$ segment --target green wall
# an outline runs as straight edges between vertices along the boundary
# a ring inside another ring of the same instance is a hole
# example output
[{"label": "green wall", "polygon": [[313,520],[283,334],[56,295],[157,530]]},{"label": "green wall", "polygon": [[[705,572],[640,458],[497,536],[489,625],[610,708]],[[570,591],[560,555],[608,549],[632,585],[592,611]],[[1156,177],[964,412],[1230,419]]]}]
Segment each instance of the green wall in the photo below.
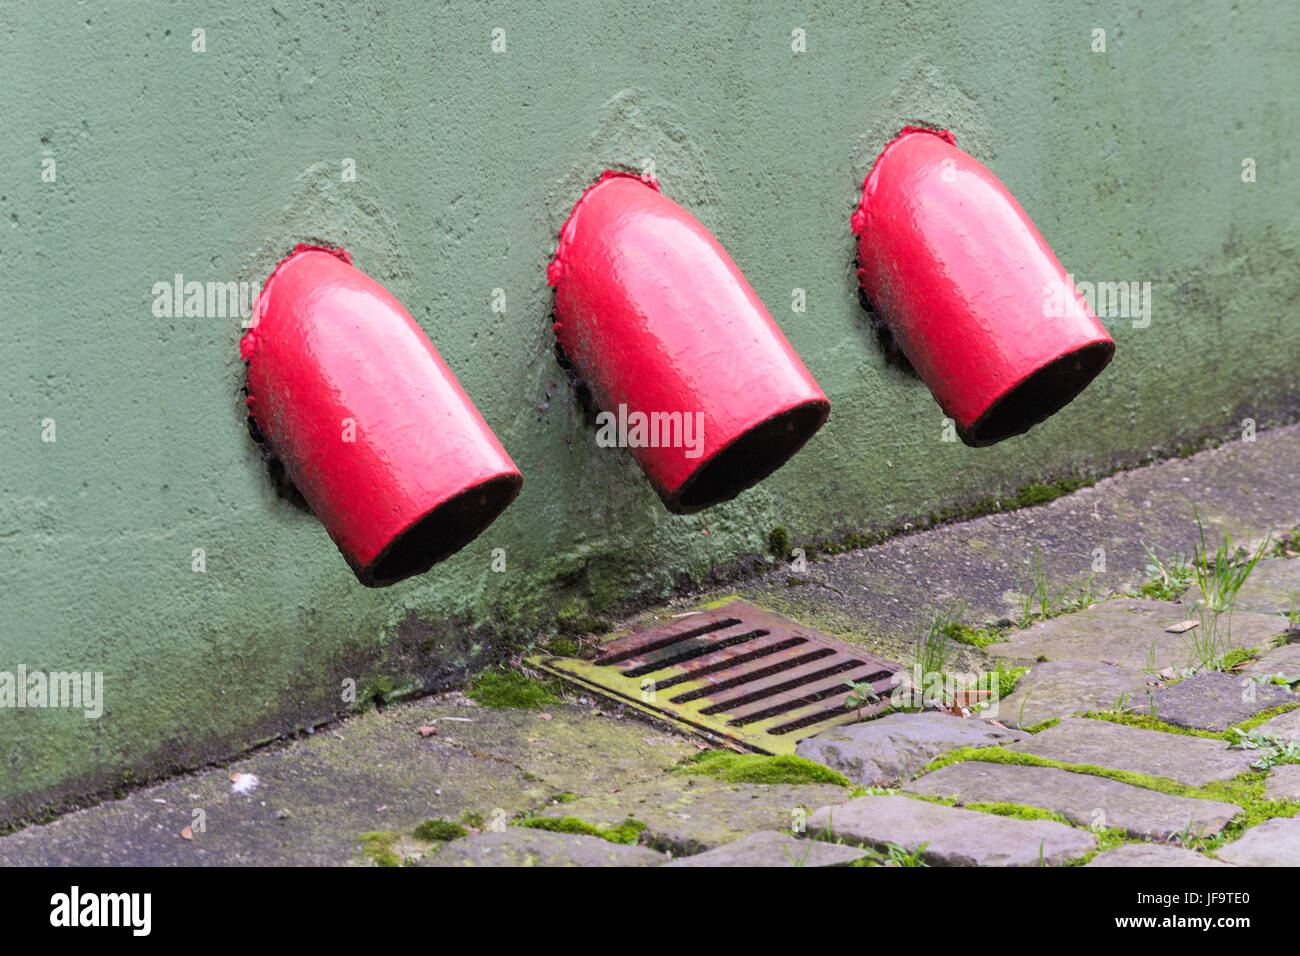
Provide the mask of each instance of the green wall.
[{"label": "green wall", "polygon": [[[0,668],[103,671],[107,711],[99,721],[56,710],[0,710],[0,823],[224,754],[346,710],[339,682],[352,676],[363,694],[443,684],[548,625],[557,611],[604,614],[736,566],[782,524],[799,545],[884,529],[1046,476],[1102,472],[1206,435],[1232,439],[1246,415],[1265,423],[1294,418],[1298,354],[1296,101],[1300,8],[1281,4],[1033,4],[1001,0],[900,7],[838,3],[574,3],[561,10],[527,2],[426,4],[228,0],[166,4],[8,3],[0,4],[2,322],[0,359]],[[380,592],[359,586],[318,522],[276,495],[244,425],[238,319],[154,316],[152,286],[173,278],[259,282],[295,241],[313,238],[347,246],[358,266],[386,284],[425,328],[526,476],[521,497],[483,537],[429,574]],[[725,244],[834,403],[829,423],[792,463],[732,503],[686,518],[667,514],[625,450],[597,448],[553,355],[544,270],[572,201],[602,167],[653,159],[666,194],[690,208]],[[1028,435],[982,451],[941,441],[941,413],[923,386],[885,362],[856,298],[848,217],[873,154],[906,121],[945,125],[1008,185],[1077,279],[1153,282],[1151,327],[1115,322],[1116,361],[1072,406]],[[507,572],[490,572],[491,549],[506,549]],[[1257,161],[1257,183],[1241,181],[1242,158]],[[806,289],[807,312],[791,312],[793,288]],[[1091,52],[1093,28],[1106,29],[1106,53]],[[506,313],[490,311],[494,288],[506,290]],[[191,51],[193,28],[205,30],[206,53]],[[806,30],[806,52],[791,51],[793,29]],[[54,158],[57,181],[42,182],[43,159]],[[192,571],[193,549],[205,549],[206,572]],[[491,50],[493,29],[505,29],[506,51]]]}]

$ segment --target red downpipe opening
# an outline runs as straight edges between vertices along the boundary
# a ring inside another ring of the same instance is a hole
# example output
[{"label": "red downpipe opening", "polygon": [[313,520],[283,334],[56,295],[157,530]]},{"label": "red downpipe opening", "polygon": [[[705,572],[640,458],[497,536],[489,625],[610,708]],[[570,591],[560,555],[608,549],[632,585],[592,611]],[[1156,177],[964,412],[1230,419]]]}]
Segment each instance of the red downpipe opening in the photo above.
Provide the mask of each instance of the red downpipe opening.
[{"label": "red downpipe opening", "polygon": [[[630,448],[669,511],[688,514],[730,499],[765,478],[792,457],[823,424],[829,412],[829,402],[730,257],[708,230],[684,209],[663,196],[654,180],[607,170],[580,198],[561,231],[558,251],[548,269],[548,283],[555,288],[556,338],[610,424],[617,418],[620,442]],[[659,440],[680,421],[688,424],[692,445]],[[649,422],[638,443],[630,426],[625,443],[623,422]]]},{"label": "red downpipe opening", "polygon": [[523,478],[421,328],[386,288],[352,266],[347,251],[300,245],[270,274],[255,305],[249,329],[241,341],[241,356],[247,363],[247,403],[258,427],[362,584],[383,587],[425,570],[459,550],[492,523],[519,492]]},{"label": "red downpipe opening", "polygon": [[986,446],[1026,431],[1070,403],[1110,362],[1116,346],[1023,209],[992,172],[956,146],[949,132],[907,127],[881,153],[867,177],[851,226],[858,239],[859,280],[901,349],[968,445]]}]

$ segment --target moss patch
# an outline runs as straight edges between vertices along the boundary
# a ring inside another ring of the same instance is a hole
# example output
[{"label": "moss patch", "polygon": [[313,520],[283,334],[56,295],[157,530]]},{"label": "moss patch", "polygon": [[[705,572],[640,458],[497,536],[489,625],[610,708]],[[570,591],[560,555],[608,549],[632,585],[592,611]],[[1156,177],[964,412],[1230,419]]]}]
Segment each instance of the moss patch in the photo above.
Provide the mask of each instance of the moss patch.
[{"label": "moss patch", "polygon": [[467,691],[468,696],[485,706],[496,708],[534,709],[561,703],[558,681],[542,681],[515,670],[489,670],[481,673],[472,680]]},{"label": "moss patch", "polygon": [[419,839],[432,842],[437,841],[448,841],[460,838],[468,835],[468,831],[461,824],[443,819],[428,819],[417,826],[414,831],[414,836]]},{"label": "moss patch", "polygon": [[554,656],[574,658],[579,656],[581,648],[580,642],[572,637],[555,637],[543,645],[543,651]]},{"label": "moss patch", "polygon": [[714,750],[700,753],[674,768],[673,772],[714,778],[733,783],[776,784],[830,784],[846,787],[850,786],[850,781],[838,772],[801,756],[790,754],[775,755],[745,754],[724,750]]},{"label": "moss patch", "polygon": [[564,833],[592,836],[614,843],[632,845],[637,844],[641,832],[648,826],[643,822],[630,817],[617,826],[607,827],[594,825],[576,817],[549,818],[545,817],[531,817],[518,821],[515,825],[522,827]]},{"label": "moss patch", "polygon": [[767,541],[767,547],[770,554],[778,560],[783,561],[787,559],[791,552],[791,540],[787,529],[781,526],[775,526],[769,533]]},{"label": "moss patch", "polygon": [[394,848],[400,837],[398,833],[391,831],[374,831],[362,834],[360,838],[362,858],[371,860],[375,866],[386,867],[394,867],[401,866],[403,862],[401,857],[395,852]]},{"label": "moss patch", "polygon": [[993,643],[1006,640],[1006,636],[1001,631],[985,628],[978,628],[964,622],[950,622],[940,628],[940,632],[949,638],[960,643],[979,648],[983,648]]}]

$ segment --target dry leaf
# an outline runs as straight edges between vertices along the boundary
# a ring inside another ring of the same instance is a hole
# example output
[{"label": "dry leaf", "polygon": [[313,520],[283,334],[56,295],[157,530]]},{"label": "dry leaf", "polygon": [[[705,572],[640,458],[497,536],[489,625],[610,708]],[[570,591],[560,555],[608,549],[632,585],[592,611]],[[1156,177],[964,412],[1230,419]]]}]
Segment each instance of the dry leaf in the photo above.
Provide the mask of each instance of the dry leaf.
[{"label": "dry leaf", "polygon": [[188,841],[193,839],[193,832],[192,827],[188,825],[178,832],[182,838]]},{"label": "dry leaf", "polygon": [[1166,633],[1183,633],[1199,626],[1199,621],[1188,619],[1166,628]]},{"label": "dry leaf", "polygon": [[430,725],[423,725],[417,728],[417,730],[421,737],[427,738],[438,733],[436,726]]}]

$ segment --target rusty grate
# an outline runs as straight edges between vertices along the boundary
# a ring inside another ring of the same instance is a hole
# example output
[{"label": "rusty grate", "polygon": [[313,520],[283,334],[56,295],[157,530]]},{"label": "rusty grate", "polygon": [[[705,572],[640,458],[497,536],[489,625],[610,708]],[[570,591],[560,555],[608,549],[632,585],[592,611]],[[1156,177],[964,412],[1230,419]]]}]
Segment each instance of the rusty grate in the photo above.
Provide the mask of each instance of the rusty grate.
[{"label": "rusty grate", "polygon": [[544,656],[533,660],[533,665],[594,693],[752,751],[767,753],[792,753],[798,740],[831,726],[858,721],[859,712],[845,708],[846,680],[871,684],[881,700],[862,709],[861,716],[874,715],[887,707],[894,676],[901,666],[761,608],[740,601],[696,613],[612,639],[594,661]]}]

